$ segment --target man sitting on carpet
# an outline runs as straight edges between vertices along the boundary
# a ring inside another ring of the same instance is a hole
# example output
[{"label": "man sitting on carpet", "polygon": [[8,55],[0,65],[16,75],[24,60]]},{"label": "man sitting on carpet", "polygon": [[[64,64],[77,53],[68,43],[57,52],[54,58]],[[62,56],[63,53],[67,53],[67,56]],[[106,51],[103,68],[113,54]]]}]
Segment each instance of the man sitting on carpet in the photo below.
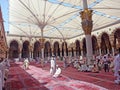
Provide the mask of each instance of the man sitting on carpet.
[{"label": "man sitting on carpet", "polygon": [[52,76],[55,78],[59,77],[61,73],[61,69],[62,68],[58,67],[58,64],[56,67],[56,71],[54,75]]}]

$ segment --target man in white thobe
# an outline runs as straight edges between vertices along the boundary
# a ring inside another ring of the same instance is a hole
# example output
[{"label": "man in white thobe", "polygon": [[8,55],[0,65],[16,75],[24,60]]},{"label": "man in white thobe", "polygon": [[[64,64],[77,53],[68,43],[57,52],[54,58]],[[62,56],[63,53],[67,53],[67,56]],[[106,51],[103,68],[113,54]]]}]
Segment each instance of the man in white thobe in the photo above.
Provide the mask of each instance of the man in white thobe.
[{"label": "man in white thobe", "polygon": [[118,53],[119,52],[116,56],[114,60],[114,75],[116,78],[115,82],[116,84],[120,84],[120,47],[119,49]]},{"label": "man in white thobe", "polygon": [[56,63],[54,57],[52,57],[51,60],[50,68],[50,72],[53,76],[56,70]]},{"label": "man in white thobe", "polygon": [[55,74],[52,76],[56,78],[60,76],[61,72],[61,68],[59,67],[58,66],[57,64],[56,68],[57,66]]},{"label": "man in white thobe", "polygon": [[24,68],[27,69],[29,68],[29,61],[27,57],[24,61]]}]

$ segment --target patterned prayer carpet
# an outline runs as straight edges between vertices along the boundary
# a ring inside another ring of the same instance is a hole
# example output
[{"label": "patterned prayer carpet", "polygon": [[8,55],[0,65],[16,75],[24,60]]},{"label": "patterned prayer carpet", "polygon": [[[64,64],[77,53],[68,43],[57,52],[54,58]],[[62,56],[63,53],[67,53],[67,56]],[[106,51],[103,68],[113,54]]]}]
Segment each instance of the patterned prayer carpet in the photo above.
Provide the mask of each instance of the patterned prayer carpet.
[{"label": "patterned prayer carpet", "polygon": [[[22,62],[19,62],[15,63],[11,63],[11,65],[8,78],[5,84],[5,86],[6,90],[120,90],[120,86],[119,85],[115,85],[113,81],[114,81],[114,76],[113,78],[112,73],[107,74],[109,73],[107,72],[108,73],[101,72],[101,73],[79,72],[75,69],[71,67],[69,67],[65,69],[62,68],[62,66],[61,62],[58,62],[58,64],[62,69],[62,73],[58,78],[54,78],[50,75],[49,70],[49,64],[45,64],[45,65],[42,69],[40,64],[37,64],[33,62],[30,64],[29,69],[25,70],[23,69]],[[110,75],[108,74],[112,74]]]}]

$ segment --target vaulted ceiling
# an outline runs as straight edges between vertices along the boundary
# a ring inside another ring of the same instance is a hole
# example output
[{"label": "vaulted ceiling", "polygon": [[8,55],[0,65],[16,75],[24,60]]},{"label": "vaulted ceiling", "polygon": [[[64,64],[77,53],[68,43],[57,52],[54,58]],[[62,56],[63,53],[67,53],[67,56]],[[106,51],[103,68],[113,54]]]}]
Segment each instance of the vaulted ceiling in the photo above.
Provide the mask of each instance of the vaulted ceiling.
[{"label": "vaulted ceiling", "polygon": [[[83,9],[83,0],[9,0],[9,34],[21,36],[20,35],[31,37],[30,36],[40,37],[41,35],[41,30],[43,30],[43,37],[56,38],[71,38],[79,36],[84,33],[82,28],[81,25],[81,21],[80,14],[79,14]],[[120,25],[120,0],[87,0],[88,6],[88,8],[93,10],[93,15],[92,20],[93,18],[93,28],[92,32],[96,31],[100,31],[108,27],[119,27]]]}]

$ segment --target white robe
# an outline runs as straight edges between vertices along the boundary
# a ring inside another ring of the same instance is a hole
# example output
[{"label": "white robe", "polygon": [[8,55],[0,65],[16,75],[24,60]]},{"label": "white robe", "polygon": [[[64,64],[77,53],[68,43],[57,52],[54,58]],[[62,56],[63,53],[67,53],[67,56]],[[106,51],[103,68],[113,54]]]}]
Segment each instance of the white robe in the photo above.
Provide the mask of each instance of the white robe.
[{"label": "white robe", "polygon": [[25,59],[24,62],[24,66],[26,70],[29,66],[29,62],[28,59]]},{"label": "white robe", "polygon": [[51,60],[50,69],[50,73],[53,74],[55,73],[56,65],[54,60],[52,58]]},{"label": "white robe", "polygon": [[120,54],[119,54],[115,57],[114,62],[114,76],[120,76],[118,72],[120,69]]},{"label": "white robe", "polygon": [[60,76],[61,72],[61,68],[58,68],[53,76],[53,77],[58,78],[56,77]]}]

